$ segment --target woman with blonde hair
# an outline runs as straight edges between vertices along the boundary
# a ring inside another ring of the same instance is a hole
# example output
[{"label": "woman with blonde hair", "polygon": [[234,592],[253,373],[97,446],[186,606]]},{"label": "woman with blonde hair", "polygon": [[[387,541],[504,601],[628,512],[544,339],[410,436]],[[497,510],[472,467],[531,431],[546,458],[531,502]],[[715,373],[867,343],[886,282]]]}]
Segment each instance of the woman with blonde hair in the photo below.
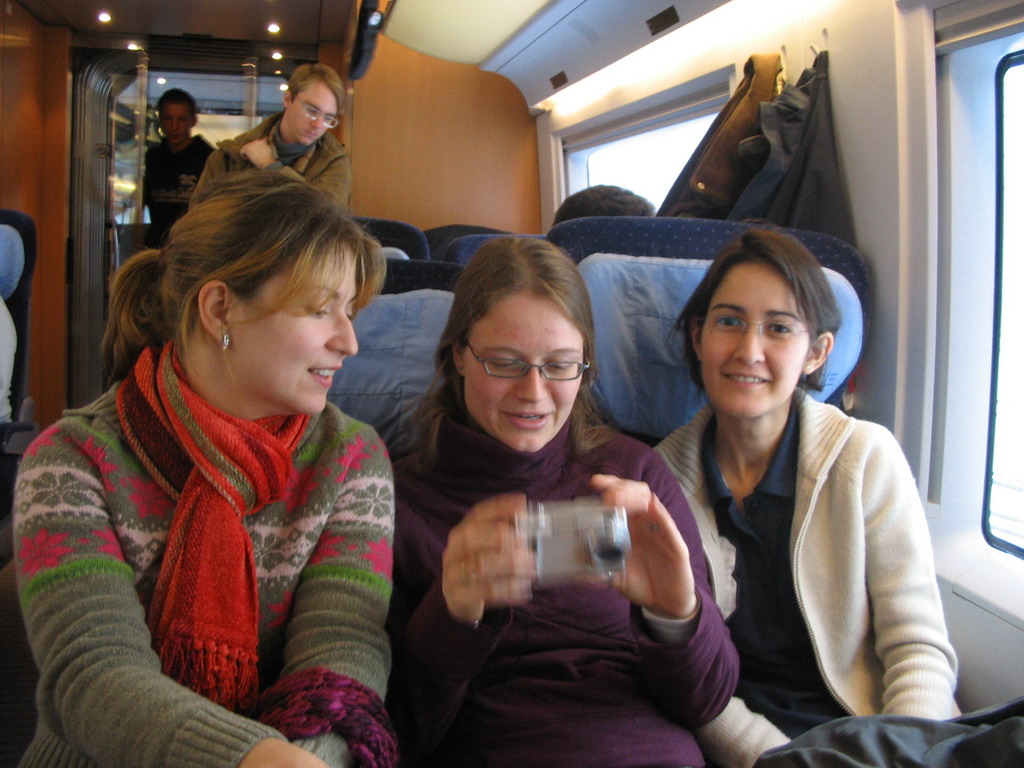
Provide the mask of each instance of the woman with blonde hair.
[{"label": "woman with blonde hair", "polygon": [[391,660],[383,625],[391,589],[392,481],[386,450],[374,431],[325,403],[332,376],[358,348],[351,320],[380,287],[384,266],[378,247],[325,196],[310,186],[268,173],[227,175],[174,226],[164,248],[134,255],[115,275],[103,352],[113,386],[89,406],[69,411],[30,446],[21,465],[14,505],[17,576],[27,632],[40,670],[38,728],[21,766],[195,766],[255,768],[394,765],[396,747],[381,703]]}]

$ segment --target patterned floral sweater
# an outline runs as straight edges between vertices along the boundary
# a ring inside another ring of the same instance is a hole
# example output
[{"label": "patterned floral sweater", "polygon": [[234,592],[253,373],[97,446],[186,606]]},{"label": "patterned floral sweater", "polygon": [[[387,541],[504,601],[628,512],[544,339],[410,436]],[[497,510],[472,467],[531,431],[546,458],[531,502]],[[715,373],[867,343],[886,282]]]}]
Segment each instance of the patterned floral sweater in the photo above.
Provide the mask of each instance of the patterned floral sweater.
[{"label": "patterned floral sweater", "polygon": [[[276,730],[220,707],[162,674],[144,617],[159,571],[174,504],[143,469],[124,440],[116,412],[115,387],[85,409],[72,411],[32,443],[21,464],[15,499],[15,550],[20,598],[32,648],[40,671],[38,732],[21,763],[22,767],[156,766],[233,766],[260,739],[281,736]],[[391,591],[394,502],[391,469],[385,447],[372,428],[329,407],[312,420],[293,457],[294,466],[285,499],[244,518],[254,546],[260,597],[259,657],[262,688],[284,674],[319,665],[356,679],[383,696],[390,667],[390,651],[383,627]],[[297,742],[334,766],[346,766],[348,749],[340,735],[329,734]]]}]

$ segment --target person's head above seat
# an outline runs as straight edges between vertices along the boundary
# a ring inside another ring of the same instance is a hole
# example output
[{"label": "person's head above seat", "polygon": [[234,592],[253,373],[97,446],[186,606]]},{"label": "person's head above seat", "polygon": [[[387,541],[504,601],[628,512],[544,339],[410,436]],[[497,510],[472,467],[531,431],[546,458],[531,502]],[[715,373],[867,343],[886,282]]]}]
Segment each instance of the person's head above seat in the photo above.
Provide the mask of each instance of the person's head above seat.
[{"label": "person's head above seat", "polygon": [[111,382],[125,378],[143,349],[173,343],[193,388],[216,406],[245,419],[280,412],[316,413],[322,410],[332,373],[358,349],[350,322],[355,312],[369,302],[383,281],[384,263],[378,245],[325,195],[306,183],[256,171],[225,175],[174,225],[164,249],[139,252],[116,273],[111,292],[110,320],[103,342],[104,363]]},{"label": "person's head above seat", "polygon": [[653,204],[645,198],[624,188],[612,185],[594,185],[568,196],[555,213],[553,224],[578,218],[597,216],[653,216],[655,212]]},{"label": "person's head above seat", "polygon": [[572,260],[549,241],[533,238],[504,237],[489,241],[467,265],[455,285],[452,307],[435,354],[437,387],[427,399],[424,463],[432,463],[440,421],[446,416],[486,433],[515,450],[534,453],[556,436],[568,420],[572,420],[570,440],[576,450],[583,450],[597,421],[590,390],[595,371],[593,318],[588,291]]},{"label": "person's head above seat", "polygon": [[723,247],[678,317],[676,328],[682,335],[690,375],[695,384],[706,392],[716,408],[741,396],[749,409],[756,393],[767,386],[786,409],[796,388],[821,390],[823,368],[840,325],[841,315],[834,296],[819,262],[794,238],[772,230],[753,228]]},{"label": "person's head above seat", "polygon": [[337,72],[329,66],[318,63],[309,63],[297,67],[289,80],[283,99],[284,108],[279,129],[281,138],[285,143],[308,145],[318,140],[327,130],[336,126],[340,120],[345,100],[345,90],[343,82]]},{"label": "person's head above seat", "polygon": [[164,92],[159,98],[156,106],[159,124],[162,135],[166,139],[171,150],[177,152],[187,146],[191,140],[191,131],[196,125],[198,118],[198,109],[194,98],[188,92],[178,88],[171,88]]}]

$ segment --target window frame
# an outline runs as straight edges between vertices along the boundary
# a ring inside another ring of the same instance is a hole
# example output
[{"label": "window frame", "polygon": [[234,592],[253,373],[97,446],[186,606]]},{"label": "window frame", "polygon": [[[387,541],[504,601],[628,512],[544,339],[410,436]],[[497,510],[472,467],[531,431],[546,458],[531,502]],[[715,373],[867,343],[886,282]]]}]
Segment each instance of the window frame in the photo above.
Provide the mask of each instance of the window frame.
[{"label": "window frame", "polygon": [[1024,65],[1024,48],[1004,55],[997,64],[994,77],[995,93],[995,238],[994,288],[995,298],[993,304],[992,368],[989,401],[989,412],[982,519],[982,531],[987,543],[994,548],[1024,560],[1024,548],[995,534],[991,528],[993,476],[995,461],[997,411],[996,406],[999,390],[1000,345],[1002,325],[1005,197],[1005,122],[1004,117],[1005,75],[1012,68]]}]

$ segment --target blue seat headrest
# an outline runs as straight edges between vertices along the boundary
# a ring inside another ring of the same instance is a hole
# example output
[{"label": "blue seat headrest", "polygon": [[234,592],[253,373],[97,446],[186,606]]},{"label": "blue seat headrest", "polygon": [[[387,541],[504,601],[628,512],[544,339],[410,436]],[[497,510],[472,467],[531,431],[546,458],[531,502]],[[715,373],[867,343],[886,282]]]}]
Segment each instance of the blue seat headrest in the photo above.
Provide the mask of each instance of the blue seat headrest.
[{"label": "blue seat headrest", "polygon": [[[684,340],[674,330],[675,321],[712,262],[707,260],[628,256],[611,254],[594,254],[580,261],[579,268],[590,293],[594,311],[598,373],[594,386],[595,397],[604,417],[620,429],[657,440],[689,421],[706,400],[702,391],[691,381],[683,350]],[[842,314],[842,324],[825,368],[823,392],[810,392],[817,400],[825,400],[847,379],[859,359],[863,336],[863,317],[858,295],[847,279],[830,269],[824,269]]]},{"label": "blue seat headrest", "polygon": [[453,296],[451,292],[432,289],[421,289],[401,293],[380,295],[357,315],[354,325],[359,345],[359,354],[345,360],[343,367],[337,372],[327,398],[348,415],[372,425],[395,457],[404,455],[412,449],[415,437],[415,413],[424,394],[428,391],[434,375],[434,352],[448,316]]},{"label": "blue seat headrest", "polygon": [[5,300],[9,298],[19,283],[24,267],[24,247],[21,236],[15,228],[6,224],[0,224],[0,296]]}]

